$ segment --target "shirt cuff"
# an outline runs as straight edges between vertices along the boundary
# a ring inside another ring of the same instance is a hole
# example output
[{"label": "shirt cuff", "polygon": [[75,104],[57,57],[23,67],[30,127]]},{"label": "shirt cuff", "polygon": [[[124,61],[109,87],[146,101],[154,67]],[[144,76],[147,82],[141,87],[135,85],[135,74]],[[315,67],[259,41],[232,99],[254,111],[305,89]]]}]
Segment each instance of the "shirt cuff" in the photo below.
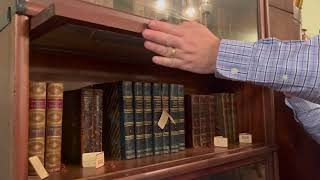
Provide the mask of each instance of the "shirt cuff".
[{"label": "shirt cuff", "polygon": [[215,76],[218,78],[222,78],[235,80],[240,81],[246,81],[248,76],[247,74],[249,69],[251,57],[252,57],[252,52],[254,43],[241,41],[231,40],[222,39],[220,43],[216,64],[216,70]]}]

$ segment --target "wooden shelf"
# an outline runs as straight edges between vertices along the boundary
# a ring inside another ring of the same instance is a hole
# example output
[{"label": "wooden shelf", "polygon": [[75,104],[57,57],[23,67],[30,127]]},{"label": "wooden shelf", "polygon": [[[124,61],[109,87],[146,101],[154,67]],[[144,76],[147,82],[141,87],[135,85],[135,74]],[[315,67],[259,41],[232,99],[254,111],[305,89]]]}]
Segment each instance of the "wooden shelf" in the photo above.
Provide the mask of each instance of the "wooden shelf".
[{"label": "wooden shelf", "polygon": [[[184,151],[172,154],[168,154],[156,156],[152,156],[138,159],[128,160],[117,160],[107,161],[104,167],[98,169],[92,168],[82,168],[76,165],[67,165],[65,169],[60,172],[50,174],[49,179],[63,179],[96,178],[105,178],[107,179],[129,177],[140,178],[165,178],[184,175],[185,174],[194,172],[205,169],[215,168],[216,170],[223,166],[223,170],[229,169],[228,168],[228,163],[233,163],[238,161],[243,165],[265,159],[265,156],[272,153],[275,149],[275,148],[259,145],[250,145],[242,144],[240,145],[233,145],[227,149],[228,148],[211,147],[213,148],[197,148],[187,149]],[[29,177],[29,180],[36,179],[38,177]]]}]

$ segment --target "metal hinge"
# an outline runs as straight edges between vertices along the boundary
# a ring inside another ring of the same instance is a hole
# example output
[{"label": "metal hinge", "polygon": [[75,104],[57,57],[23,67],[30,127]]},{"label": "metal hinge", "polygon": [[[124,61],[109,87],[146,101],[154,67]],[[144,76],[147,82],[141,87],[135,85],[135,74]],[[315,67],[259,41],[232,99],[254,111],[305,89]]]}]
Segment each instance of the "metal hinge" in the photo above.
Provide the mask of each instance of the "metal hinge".
[{"label": "metal hinge", "polygon": [[12,17],[17,13],[21,13],[25,10],[24,9],[25,0],[14,0],[11,4],[4,12],[0,14],[0,32],[4,30],[11,22],[12,21]]}]

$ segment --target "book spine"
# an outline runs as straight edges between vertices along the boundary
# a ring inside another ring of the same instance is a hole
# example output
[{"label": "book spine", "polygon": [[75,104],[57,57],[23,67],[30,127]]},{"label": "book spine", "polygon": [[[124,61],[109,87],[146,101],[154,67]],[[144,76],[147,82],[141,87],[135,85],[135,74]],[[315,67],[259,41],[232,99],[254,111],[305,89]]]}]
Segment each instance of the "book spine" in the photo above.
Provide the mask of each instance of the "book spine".
[{"label": "book spine", "polygon": [[121,117],[120,124],[121,122],[120,129],[120,136],[122,136],[121,141],[121,145],[122,157],[125,159],[132,159],[136,157],[135,154],[135,148],[136,150],[135,143],[135,131],[134,127],[133,102],[133,95],[132,82],[130,81],[122,81],[121,84],[121,92],[122,96],[121,97],[122,99],[120,108],[121,110]]},{"label": "book spine", "polygon": [[102,150],[102,137],[103,119],[103,90],[95,89],[93,92],[93,101],[92,114],[94,115],[92,119],[93,119],[93,128],[95,142],[94,146],[95,152],[101,152]]},{"label": "book spine", "polygon": [[178,126],[178,135],[179,149],[180,151],[185,149],[185,110],[184,93],[184,86],[182,85],[178,85],[178,117],[179,121],[177,128]]},{"label": "book spine", "polygon": [[47,106],[46,129],[46,138],[45,161],[45,167],[48,172],[55,172],[60,171],[61,163],[61,147],[62,125],[63,102],[63,95],[64,87],[62,83],[48,83],[47,90]]},{"label": "book spine", "polygon": [[200,125],[199,102],[199,96],[197,95],[193,95],[189,98],[191,98],[190,102],[191,110],[191,127],[190,131],[192,135],[191,139],[192,139],[191,144],[192,146],[190,147],[200,147],[201,144],[199,143],[201,142],[200,137]]},{"label": "book spine", "polygon": [[210,144],[209,145],[210,138],[210,134],[209,117],[209,96],[205,95],[200,95],[199,100],[199,107],[200,125],[200,133],[201,131],[200,138],[201,138],[200,145],[208,147]]},{"label": "book spine", "polygon": [[170,106],[170,114],[177,124],[172,123],[171,121],[169,122],[170,134],[170,151],[173,152],[178,152],[179,150],[178,127],[180,119],[179,120],[178,107],[178,85],[176,84],[170,84]]},{"label": "book spine", "polygon": [[239,135],[238,130],[238,126],[237,122],[238,124],[237,111],[237,107],[236,94],[231,94],[231,110],[232,108],[231,113],[232,119],[233,135],[233,141],[235,142],[239,142],[238,135]]},{"label": "book spine", "polygon": [[[170,151],[170,122],[168,121],[163,130],[163,153],[169,153]],[[162,104],[162,110],[164,110],[168,112],[169,114],[169,85],[164,83],[165,84],[162,84],[161,92]]]},{"label": "book spine", "polygon": [[[29,84],[29,131],[28,152],[28,156],[30,157],[34,156],[38,156],[41,162],[44,163],[45,143],[45,131],[46,109],[46,83],[44,82],[35,82],[31,81]],[[36,175],[35,171],[31,165],[29,163],[29,166],[28,171],[29,175]]]},{"label": "book spine", "polygon": [[145,142],[145,155],[148,156],[153,155],[153,141],[152,137],[153,133],[152,112],[151,103],[151,83],[143,83],[143,108],[144,122],[143,120],[145,131],[145,136],[144,134]]},{"label": "book spine", "polygon": [[227,135],[229,142],[233,142],[233,136],[232,119],[232,114],[231,116],[232,111],[231,106],[232,106],[231,101],[231,95],[229,93],[225,93],[224,96],[224,108],[226,123]]},{"label": "book spine", "polygon": [[[104,91],[104,98],[103,129],[104,129],[103,134],[103,142],[105,155],[107,159],[125,159],[124,144],[122,144],[125,140],[124,130],[123,132],[124,127],[120,128],[124,124],[119,121],[121,120],[120,113],[121,113],[120,106],[122,100],[118,84],[103,84],[102,87]],[[120,133],[120,129],[122,129],[122,134]]]},{"label": "book spine", "polygon": [[215,98],[214,96],[210,96],[209,99],[209,111],[210,121],[209,119],[210,125],[210,144],[211,146],[214,145],[215,128],[215,113],[214,115],[215,111]]},{"label": "book spine", "polygon": [[161,129],[158,125],[158,122],[160,118],[162,112],[161,93],[161,84],[157,83],[153,83],[152,88],[152,110],[153,128],[153,135],[154,149],[153,151],[155,155],[163,154],[163,133]]},{"label": "book spine", "polygon": [[64,163],[75,163],[77,164],[81,162],[81,90],[76,90],[72,91],[68,91],[64,92],[63,99],[63,110],[62,131],[62,158]]},{"label": "book spine", "polygon": [[136,156],[137,158],[144,157],[145,155],[145,136],[144,122],[143,109],[143,90],[142,83],[140,82],[134,82],[133,85],[133,90],[134,96],[133,94],[134,100],[134,120],[135,134],[135,138]]},{"label": "book spine", "polygon": [[214,95],[215,97],[215,102],[216,102],[214,106],[215,108],[215,113],[216,123],[215,127],[216,135],[218,135],[222,136],[227,137],[226,121],[225,117],[224,104],[224,97],[223,99],[224,94],[222,93],[218,93]]}]

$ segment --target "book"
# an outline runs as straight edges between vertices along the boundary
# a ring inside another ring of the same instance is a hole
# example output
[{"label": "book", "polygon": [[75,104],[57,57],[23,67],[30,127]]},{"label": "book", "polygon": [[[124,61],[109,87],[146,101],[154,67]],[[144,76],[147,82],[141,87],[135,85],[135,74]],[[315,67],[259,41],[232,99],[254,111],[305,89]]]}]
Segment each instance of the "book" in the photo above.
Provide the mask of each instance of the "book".
[{"label": "book", "polygon": [[231,111],[232,127],[233,137],[232,141],[235,142],[239,142],[239,139],[238,134],[239,136],[238,128],[238,124],[237,107],[236,94],[231,94]]},{"label": "book", "polygon": [[133,85],[133,95],[134,115],[134,120],[135,134],[135,138],[136,156],[137,158],[146,156],[145,155],[145,131],[144,124],[143,105],[143,87],[141,82],[134,82]]},{"label": "book", "polygon": [[[46,110],[46,83],[44,82],[40,82],[30,81],[29,86],[29,129],[28,152],[28,157],[30,157],[37,156],[40,160],[42,164],[44,164],[45,142],[45,132]],[[36,175],[36,173],[33,167],[29,163],[28,170],[29,175]]]},{"label": "book", "polygon": [[48,83],[47,88],[47,105],[46,128],[46,137],[45,160],[45,166],[46,170],[50,173],[60,171],[61,163],[61,147],[62,125],[63,102],[63,95],[64,87],[63,83]]},{"label": "book", "polygon": [[152,115],[151,100],[151,83],[143,83],[143,110],[144,120],[145,136],[144,134],[145,142],[145,155],[148,156],[153,155],[153,137],[152,139],[153,133]]},{"label": "book", "polygon": [[105,155],[107,159],[132,159],[136,157],[135,136],[134,116],[133,93],[133,83],[130,81],[122,81],[114,83],[109,83],[101,84],[94,87],[99,88],[104,90],[104,134],[104,147]]},{"label": "book", "polygon": [[215,129],[216,135],[214,136],[223,136],[227,138],[228,136],[228,132],[226,116],[225,106],[224,94],[222,93],[216,93],[215,95],[214,93],[215,101],[215,106],[214,104],[215,110],[214,116],[215,118]]},{"label": "book", "polygon": [[170,103],[170,114],[177,124],[172,123],[171,121],[169,122],[170,136],[170,152],[178,152],[179,150],[178,130],[177,125],[179,124],[179,120],[178,107],[178,85],[176,84],[170,84],[170,91],[169,95]]},{"label": "book", "polygon": [[162,111],[161,89],[161,84],[159,83],[153,83],[152,86],[152,112],[153,130],[153,143],[154,147],[153,149],[154,155],[164,154],[163,153],[163,133],[162,129],[158,126],[158,122],[160,118]]},{"label": "book", "polygon": [[209,95],[209,116],[210,130],[209,134],[210,132],[210,138],[209,140],[211,145],[214,145],[214,138],[216,134],[215,131],[215,97],[211,95],[210,97]]},{"label": "book", "polygon": [[180,151],[185,149],[185,113],[184,91],[184,86],[179,84],[178,87],[178,126],[177,124],[178,130],[178,137],[179,149]]},{"label": "book", "polygon": [[201,146],[200,141],[201,143],[200,136],[200,127],[201,125],[199,111],[199,96],[197,95],[187,95],[185,101],[186,99],[186,120],[185,126],[186,124],[186,146],[195,148]]},{"label": "book", "polygon": [[209,106],[209,97],[211,96],[205,95],[199,95],[199,109],[200,127],[200,146],[204,146],[209,147],[210,145],[210,138],[211,140],[210,133],[210,125]]},{"label": "book", "polygon": [[[162,111],[165,111],[169,113],[169,84],[164,83],[160,85],[162,86],[161,87]],[[163,153],[169,153],[170,151],[170,122],[168,121],[163,130]]]},{"label": "book", "polygon": [[63,110],[62,145],[62,149],[63,159],[65,163],[75,163],[79,164],[83,153],[98,152],[102,151],[102,131],[103,109],[103,91],[99,89],[88,88],[84,88],[79,90],[69,91],[64,92],[64,96],[63,100],[64,106]]}]

